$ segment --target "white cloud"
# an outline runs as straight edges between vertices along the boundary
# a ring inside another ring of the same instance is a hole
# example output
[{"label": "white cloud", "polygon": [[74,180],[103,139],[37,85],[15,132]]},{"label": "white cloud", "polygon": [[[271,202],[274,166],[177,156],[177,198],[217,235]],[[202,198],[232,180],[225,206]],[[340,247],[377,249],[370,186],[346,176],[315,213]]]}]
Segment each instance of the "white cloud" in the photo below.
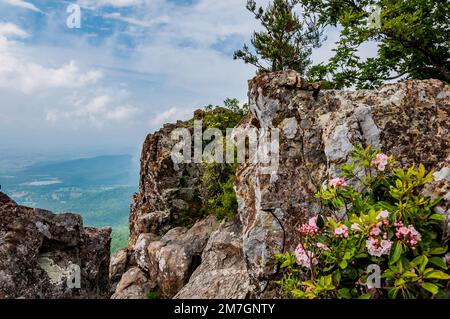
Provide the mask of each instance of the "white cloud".
[{"label": "white cloud", "polygon": [[43,12],[39,9],[33,4],[32,3],[21,0],[5,0],[7,4],[18,7],[30,10],[37,12]]},{"label": "white cloud", "polygon": [[29,36],[29,34],[20,28],[16,25],[12,23],[0,23],[0,37],[8,37],[13,36],[21,38],[25,38]]},{"label": "white cloud", "polygon": [[1,35],[3,29],[4,34],[26,36],[16,25],[7,24],[4,28],[0,27],[0,88],[6,88],[28,94],[44,89],[61,88],[78,88],[96,82],[102,77],[102,73],[97,70],[81,71],[76,61],[72,60],[57,67],[52,67],[46,66],[34,61],[29,55],[24,45],[19,42],[10,40],[6,37]]},{"label": "white cloud", "polygon": [[128,23],[132,25],[134,25],[142,27],[151,27],[157,24],[165,23],[169,23],[170,22],[170,18],[166,16],[159,17],[152,20],[141,20],[131,17],[122,16],[120,13],[116,12],[112,13],[109,13],[102,16],[107,19],[112,19]]},{"label": "white cloud", "polygon": [[[12,137],[6,142],[27,146],[31,144],[57,149],[62,146],[83,147],[90,145],[94,148],[122,145],[138,147],[147,134],[165,123],[191,118],[193,110],[208,104],[219,104],[227,97],[235,97],[245,102],[247,89],[247,80],[253,76],[255,70],[241,61],[234,61],[230,52],[249,40],[253,30],[258,27],[256,19],[245,8],[245,0],[230,0],[224,1],[198,0],[190,4],[178,5],[175,1],[155,0],[114,2],[85,0],[79,2],[100,8],[94,15],[124,21],[130,25],[125,29],[112,27],[113,34],[98,32],[99,41],[89,41],[85,32],[96,33],[95,29],[82,28],[76,32],[64,32],[55,19],[49,19],[47,25],[36,31],[41,33],[38,41],[26,42],[7,40],[13,46],[0,45],[0,93],[5,103],[0,103],[0,135],[7,134]],[[84,85],[48,85],[48,75],[55,78],[55,70],[71,74],[75,84],[84,76]],[[1,68],[5,65],[14,65],[9,72],[18,73],[17,78],[11,76],[7,79]],[[30,65],[39,66],[44,69],[45,77],[38,77]],[[43,85],[34,86],[23,80],[28,76],[39,80]],[[102,71],[103,78],[86,76],[97,69]],[[57,38],[64,40],[64,45],[57,45],[62,41],[52,41]],[[121,89],[127,90],[128,94],[117,94]],[[226,46],[226,53],[216,48]],[[72,69],[66,67],[75,59]],[[110,9],[121,7],[130,6],[125,9]],[[21,94],[26,91],[35,94]]]},{"label": "white cloud", "polygon": [[173,107],[169,109],[168,110],[161,113],[151,120],[150,123],[155,126],[159,126],[164,124],[168,122],[169,120],[173,119],[174,115],[177,114],[178,110],[176,107]]},{"label": "white cloud", "polygon": [[88,8],[94,9],[96,8],[109,6],[119,8],[135,6],[141,5],[143,2],[143,0],[78,0],[78,4],[83,7]]},{"label": "white cloud", "polygon": [[104,126],[108,121],[124,121],[131,120],[139,113],[139,109],[134,106],[129,104],[117,105],[117,100],[120,99],[120,91],[117,96],[109,95],[105,93],[88,99],[85,96],[72,98],[72,105],[67,109],[51,109],[47,111],[46,120],[53,123],[60,122],[66,123],[69,122],[75,125],[76,127],[88,125],[92,125],[99,128]]}]

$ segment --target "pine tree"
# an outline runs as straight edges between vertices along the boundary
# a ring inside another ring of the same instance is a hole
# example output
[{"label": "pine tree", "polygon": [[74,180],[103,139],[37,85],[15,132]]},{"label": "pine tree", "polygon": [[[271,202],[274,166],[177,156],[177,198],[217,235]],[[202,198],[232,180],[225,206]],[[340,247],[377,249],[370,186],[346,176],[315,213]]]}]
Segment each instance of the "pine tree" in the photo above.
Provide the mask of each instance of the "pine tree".
[{"label": "pine tree", "polygon": [[300,0],[273,0],[265,10],[261,7],[257,7],[255,0],[247,0],[247,9],[253,13],[255,17],[263,26],[263,30],[259,32],[254,32],[251,41],[255,51],[254,53],[245,43],[243,49],[239,50],[234,53],[234,59],[241,59],[246,63],[254,65],[258,68],[258,73],[270,72],[291,69],[296,71],[304,75],[307,68],[311,63],[310,59],[312,48],[319,47],[321,43],[322,32],[316,25],[314,15],[307,13],[298,14],[296,11],[299,7]]}]

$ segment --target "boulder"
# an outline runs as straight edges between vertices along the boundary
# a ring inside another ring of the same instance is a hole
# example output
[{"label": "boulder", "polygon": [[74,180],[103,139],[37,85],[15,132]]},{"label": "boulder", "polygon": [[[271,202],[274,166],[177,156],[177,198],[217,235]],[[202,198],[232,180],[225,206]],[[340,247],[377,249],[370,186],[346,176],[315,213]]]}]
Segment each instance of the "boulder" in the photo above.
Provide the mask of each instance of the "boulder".
[{"label": "boulder", "polygon": [[179,227],[170,230],[160,241],[152,242],[147,248],[150,264],[149,275],[155,281],[164,298],[172,298],[188,281],[191,275],[194,271],[202,262],[202,252],[207,243],[210,236],[216,227],[215,217],[211,216],[197,223],[190,229]]},{"label": "boulder", "polygon": [[85,298],[108,298],[110,294],[108,270],[110,258],[109,254],[111,228],[98,229],[83,227],[83,222],[81,216],[74,214],[54,214],[48,211],[30,208],[18,205],[11,200],[4,194],[0,192],[0,298],[30,298],[34,299]]},{"label": "boulder", "polygon": [[153,288],[149,280],[146,275],[142,270],[137,267],[131,267],[128,271],[124,273],[120,281],[117,286],[116,292],[112,295],[111,299],[148,299],[148,294],[151,290]]},{"label": "boulder", "polygon": [[224,221],[216,231],[211,236],[205,249],[202,254],[202,262],[192,275],[189,281],[178,293],[174,298],[177,299],[245,299],[254,289],[251,287],[242,249],[241,226],[239,219],[232,221]]}]

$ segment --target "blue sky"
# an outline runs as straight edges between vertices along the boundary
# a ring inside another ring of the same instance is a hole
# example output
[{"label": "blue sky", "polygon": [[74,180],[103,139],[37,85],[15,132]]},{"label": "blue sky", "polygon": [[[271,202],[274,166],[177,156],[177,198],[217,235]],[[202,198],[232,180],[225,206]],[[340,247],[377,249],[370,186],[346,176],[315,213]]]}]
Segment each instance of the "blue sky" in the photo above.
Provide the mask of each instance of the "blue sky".
[{"label": "blue sky", "polygon": [[[216,104],[228,97],[236,97],[242,101],[246,100],[247,82],[254,74],[254,68],[232,59],[232,52],[248,42],[252,31],[259,27],[245,7],[246,0],[82,0],[64,1],[0,0],[0,136],[0,149],[50,150],[59,151],[95,150],[100,154],[103,150],[120,151],[127,148],[139,149],[146,135],[167,122],[189,118],[193,110],[211,103]],[[69,29],[66,24],[67,14],[66,7],[73,3],[81,5],[81,29]],[[314,53],[314,61],[324,61],[330,56],[332,45],[336,39],[336,31],[328,34],[329,39],[321,49]]]}]

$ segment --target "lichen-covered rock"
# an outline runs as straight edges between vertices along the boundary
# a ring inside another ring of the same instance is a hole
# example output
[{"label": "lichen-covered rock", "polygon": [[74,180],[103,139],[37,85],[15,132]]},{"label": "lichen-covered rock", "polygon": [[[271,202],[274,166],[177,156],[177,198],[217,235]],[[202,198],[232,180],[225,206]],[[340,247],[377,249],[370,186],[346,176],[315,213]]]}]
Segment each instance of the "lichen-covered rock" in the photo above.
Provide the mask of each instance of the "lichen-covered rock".
[{"label": "lichen-covered rock", "polygon": [[146,274],[142,270],[137,267],[131,267],[128,271],[124,273],[120,281],[117,286],[116,292],[112,295],[111,299],[147,299],[149,293],[153,287]]},{"label": "lichen-covered rock", "polygon": [[212,234],[202,255],[202,262],[192,275],[189,281],[174,298],[180,299],[241,299],[246,298],[252,291],[242,250],[241,227],[239,220],[229,222],[225,222]]},{"label": "lichen-covered rock", "polygon": [[406,167],[414,163],[423,163],[427,169],[439,169],[438,177],[446,174],[441,171],[447,167],[450,150],[450,87],[437,80],[413,80],[387,85],[378,90],[345,91],[325,90],[316,95],[312,92],[299,88],[291,83],[298,83],[297,76],[292,70],[258,76],[249,83],[250,117],[241,123],[241,127],[264,129],[278,128],[280,132],[279,149],[279,167],[268,175],[265,165],[249,163],[240,166],[237,173],[236,188],[243,227],[243,249],[250,277],[258,292],[264,290],[268,281],[278,273],[274,254],[283,250],[293,250],[297,235],[296,228],[310,216],[319,213],[320,206],[313,195],[320,188],[323,181],[338,176],[340,165],[347,161],[349,153],[356,144],[373,146],[396,158],[400,167]]},{"label": "lichen-covered rock", "polygon": [[110,288],[112,293],[116,292],[117,285],[121,279],[122,276],[125,272],[127,268],[128,264],[128,250],[125,248],[117,251],[111,257],[109,268]]},{"label": "lichen-covered rock", "polygon": [[176,165],[172,162],[171,153],[173,147],[178,141],[171,139],[171,132],[178,128],[187,127],[186,123],[180,121],[176,124],[167,124],[160,130],[147,136],[143,146],[141,158],[140,183],[139,193],[134,195],[131,206],[130,221],[130,249],[135,244],[140,234],[151,233],[162,236],[173,227],[182,226],[191,221],[201,217],[198,187],[201,174],[201,166],[194,164],[182,164]]},{"label": "lichen-covered rock", "polygon": [[4,194],[0,193],[0,298],[109,298],[109,279],[108,272],[111,228],[96,229],[83,227],[81,216],[73,214],[54,214],[44,210],[28,208],[18,205],[12,201]]},{"label": "lichen-covered rock", "polygon": [[199,266],[202,260],[201,256],[211,234],[216,227],[215,216],[210,217],[197,223],[190,229],[179,227],[172,229],[159,241],[152,242],[147,248],[150,264],[149,273],[149,277],[156,281],[158,287],[161,292],[163,297],[168,298],[172,297],[186,284],[194,270]]},{"label": "lichen-covered rock", "polygon": [[435,211],[445,217],[447,224],[447,236],[450,236],[450,158],[447,158],[447,160],[439,165],[434,169],[434,179],[431,183],[427,184],[423,192],[424,194],[429,196],[434,199],[441,198],[441,202],[435,207]]},{"label": "lichen-covered rock", "polygon": [[[191,275],[201,262],[201,256],[211,234],[217,227],[217,223],[214,216],[210,216],[194,224],[193,228],[180,227],[176,227],[167,232],[162,238],[158,240],[157,236],[152,234],[140,234],[133,248],[132,253],[134,259],[138,267],[133,266],[122,276],[122,280],[118,284],[113,297],[118,299],[127,298],[136,298],[146,296],[152,291],[158,291],[161,298],[172,298],[187,282]],[[111,271],[111,279],[113,279],[113,274],[118,274],[130,258],[127,250],[119,253],[113,259],[115,265],[111,264],[111,269],[115,269],[120,268],[120,271]],[[128,273],[131,269],[135,269],[132,273]],[[138,276],[135,272],[139,269]],[[144,276],[147,280],[142,280]]]}]

